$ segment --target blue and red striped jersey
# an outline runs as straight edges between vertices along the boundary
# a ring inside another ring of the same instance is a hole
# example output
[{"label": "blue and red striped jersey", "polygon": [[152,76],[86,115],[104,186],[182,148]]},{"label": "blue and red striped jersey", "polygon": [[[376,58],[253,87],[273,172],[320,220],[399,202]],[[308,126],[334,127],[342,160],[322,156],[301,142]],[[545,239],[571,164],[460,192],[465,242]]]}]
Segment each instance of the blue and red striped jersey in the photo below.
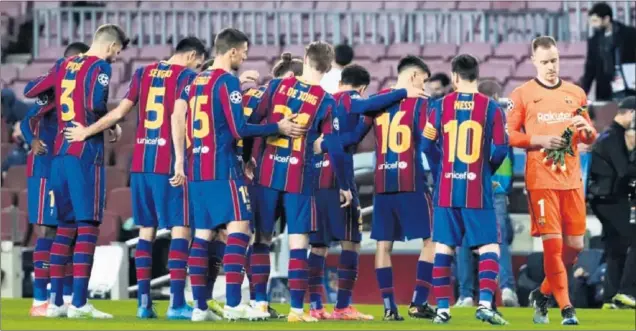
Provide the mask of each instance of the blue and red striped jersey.
[{"label": "blue and red striped jersey", "polygon": [[[243,93],[243,106],[244,114],[248,120],[248,122],[254,111],[258,106],[267,87],[267,85],[263,85],[256,88],[250,88]],[[238,155],[242,160],[243,156],[243,151],[244,143],[242,139],[237,142],[238,151]],[[261,138],[255,138],[255,140],[259,140]]]},{"label": "blue and red striped jersey", "polygon": [[139,104],[137,128],[135,138],[131,172],[142,173],[171,174],[174,168],[175,157],[171,134],[171,116],[174,110],[175,101],[183,96],[183,91],[193,80],[197,73],[186,67],[161,61],[137,69],[132,78],[125,98],[136,104]]},{"label": "blue and red striped jersey", "polygon": [[48,74],[32,81],[29,87],[25,88],[25,96],[34,97],[54,87],[56,100],[58,131],[55,141],[54,155],[74,155],[83,161],[98,164],[102,164],[104,160],[104,145],[103,132],[87,138],[86,141],[69,143],[64,137],[63,128],[73,126],[72,122],[77,122],[85,126],[91,125],[107,112],[108,85],[111,77],[111,67],[109,63],[99,57],[93,56],[78,55],[58,60]]},{"label": "blue and red striped jersey", "polygon": [[[308,131],[304,137],[294,138],[279,135],[266,138],[260,149],[257,178],[259,183],[264,186],[291,193],[313,194],[317,183],[315,179],[317,172],[314,167],[313,143],[322,134],[331,134],[334,130],[332,123],[332,112],[336,107],[335,99],[318,85],[307,84],[294,77],[280,79],[275,79],[270,82],[250,120],[257,123],[264,119],[269,123],[276,123],[285,117],[293,114],[297,114],[295,121],[308,127]],[[342,175],[338,180],[345,180]],[[338,154],[341,160],[344,155]]]},{"label": "blue and red striped jersey", "polygon": [[436,204],[441,207],[452,207],[489,209],[493,207],[493,193],[491,176],[494,171],[490,161],[494,158],[491,152],[492,145],[505,151],[507,144],[507,135],[505,131],[505,114],[500,108],[498,102],[480,93],[464,93],[454,92],[432,103],[429,119],[424,131],[424,147],[426,151],[439,140],[441,151],[441,163],[439,167],[438,184],[435,193]]},{"label": "blue and red striped jersey", "polygon": [[205,71],[196,76],[191,85],[183,91],[183,98],[188,100],[188,117],[187,138],[190,143],[188,147],[188,176],[190,181],[211,180],[235,180],[244,179],[241,166],[237,158],[237,141],[243,138],[253,136],[265,136],[274,134],[278,132],[278,124],[256,125],[249,124],[244,114],[239,79],[233,75],[221,69],[214,69]]},{"label": "blue and red striped jersey", "polygon": [[26,143],[30,145],[34,139],[40,139],[47,147],[47,153],[43,155],[34,155],[31,150],[27,156],[26,173],[27,177],[33,177],[48,178],[50,173],[50,167],[53,155],[52,149],[57,131],[57,122],[55,113],[50,111],[55,108],[54,97],[51,89],[50,91],[39,96],[35,104],[29,110],[20,124],[21,131]]}]

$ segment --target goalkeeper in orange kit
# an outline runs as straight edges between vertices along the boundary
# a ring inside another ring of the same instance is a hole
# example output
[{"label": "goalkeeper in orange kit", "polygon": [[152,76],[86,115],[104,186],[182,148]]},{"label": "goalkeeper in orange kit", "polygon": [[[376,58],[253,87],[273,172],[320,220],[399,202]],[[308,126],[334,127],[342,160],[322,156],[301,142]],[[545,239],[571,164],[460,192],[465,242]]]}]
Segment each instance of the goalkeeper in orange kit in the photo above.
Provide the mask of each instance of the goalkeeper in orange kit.
[{"label": "goalkeeper in orange kit", "polygon": [[548,324],[548,297],[553,294],[560,308],[564,325],[574,325],[579,323],[569,298],[566,266],[573,264],[578,254],[583,248],[583,239],[586,229],[586,210],[577,143],[592,144],[597,135],[586,112],[587,98],[583,90],[574,84],[562,81],[559,77],[559,55],[555,40],[551,37],[539,37],[532,41],[532,60],[537,70],[537,77],[515,89],[510,95],[511,107],[507,122],[510,145],[527,150],[527,160],[525,177],[531,218],[533,236],[541,236],[543,241],[545,278],[540,288],[531,293],[531,302],[535,309],[534,323]]}]

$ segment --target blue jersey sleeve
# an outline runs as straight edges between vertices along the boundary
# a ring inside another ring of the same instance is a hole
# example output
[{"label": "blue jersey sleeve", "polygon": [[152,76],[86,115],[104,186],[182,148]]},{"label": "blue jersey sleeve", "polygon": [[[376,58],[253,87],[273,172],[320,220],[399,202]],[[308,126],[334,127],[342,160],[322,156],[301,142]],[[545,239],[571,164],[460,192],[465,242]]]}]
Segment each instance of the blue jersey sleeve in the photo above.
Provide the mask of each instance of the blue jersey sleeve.
[{"label": "blue jersey sleeve", "polygon": [[142,76],[144,70],[143,66],[135,70],[135,72],[129,84],[127,92],[124,99],[127,99],[135,104],[137,104],[139,97],[139,92],[140,92]]},{"label": "blue jersey sleeve", "polygon": [[[434,153],[439,152],[439,148],[436,143],[438,139],[439,129],[440,131],[441,115],[441,104],[439,100],[437,100],[429,103],[430,110],[428,112],[428,117],[427,122],[424,127],[422,134],[423,138],[420,145],[420,149],[429,157],[433,159],[435,158]],[[439,160],[439,157],[436,158]]]},{"label": "blue jersey sleeve", "polygon": [[53,95],[50,93],[45,93],[38,96],[36,103],[31,107],[20,124],[20,128],[23,136],[26,142],[30,145],[34,137],[35,139],[34,130],[35,126],[40,119],[45,115],[55,109],[54,99],[52,101]]},{"label": "blue jersey sleeve", "polygon": [[324,117],[320,123],[320,132],[324,136],[322,145],[326,147],[325,149],[333,163],[333,169],[336,176],[336,180],[339,187],[344,190],[350,190],[349,177],[347,177],[347,163],[346,159],[347,153],[345,153],[342,142],[339,136],[339,131],[337,126],[333,125],[333,112],[336,108],[336,101],[330,98],[329,102],[324,105],[325,109]]},{"label": "blue jersey sleeve", "polygon": [[505,114],[501,108],[497,104],[493,99],[490,103],[494,108],[494,114],[492,130],[492,142],[494,146],[489,162],[493,173],[494,174],[504,161],[508,152],[508,140],[505,125],[506,121]]},{"label": "blue jersey sleeve", "polygon": [[98,62],[94,67],[90,69],[95,71],[91,72],[89,77],[93,77],[94,74],[97,78],[90,81],[91,86],[89,86],[88,93],[89,93],[86,107],[99,116],[104,115],[107,111],[108,88],[111,76],[112,70],[111,66],[104,60]]},{"label": "blue jersey sleeve", "polygon": [[56,79],[56,74],[60,66],[64,62],[64,58],[62,58],[57,60],[51,69],[44,75],[36,78],[28,82],[24,90],[24,96],[28,98],[34,98],[54,88]]},{"label": "blue jersey sleeve", "polygon": [[407,94],[406,89],[397,89],[388,93],[384,93],[375,95],[366,99],[358,98],[351,98],[351,112],[358,114],[363,114],[382,110],[399,101],[406,98]]},{"label": "blue jersey sleeve", "polygon": [[344,148],[360,143],[371,128],[373,124],[373,118],[369,116],[362,116],[359,121],[354,130],[349,132],[342,133],[340,136],[341,141]]},{"label": "blue jersey sleeve", "polygon": [[188,100],[189,89],[191,84],[194,80],[197,75],[194,71],[188,69],[183,72],[179,78],[177,84],[178,84],[177,91],[177,99],[179,99],[187,102]]}]

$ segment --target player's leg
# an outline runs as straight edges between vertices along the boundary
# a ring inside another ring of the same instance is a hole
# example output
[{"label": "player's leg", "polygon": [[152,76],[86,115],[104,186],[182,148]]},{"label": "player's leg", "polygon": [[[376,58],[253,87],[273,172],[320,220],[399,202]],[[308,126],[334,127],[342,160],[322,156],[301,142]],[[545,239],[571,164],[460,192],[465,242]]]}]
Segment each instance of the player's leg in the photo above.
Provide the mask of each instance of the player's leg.
[{"label": "player's leg", "polygon": [[325,261],[328,251],[328,247],[331,242],[330,219],[330,215],[335,212],[340,212],[339,203],[339,191],[332,189],[323,189],[316,192],[316,197],[317,231],[310,234],[310,240],[311,248],[308,259],[309,273],[309,278],[308,282],[310,298],[310,315],[320,320],[328,319],[332,316],[324,309],[322,301],[325,292],[324,285],[324,277]]},{"label": "player's leg", "polygon": [[289,244],[290,250],[289,272],[288,272],[291,300],[290,304],[291,308],[288,317],[288,322],[314,322],[318,320],[304,313],[304,300],[308,287],[308,280],[309,276],[308,263],[309,233],[316,230],[316,209],[314,197],[291,193],[283,193],[283,205],[285,209],[285,217],[288,223]]},{"label": "player's leg", "polygon": [[223,264],[223,258],[225,251],[228,236],[226,228],[222,227],[217,229],[213,235],[213,238],[209,246],[209,252],[208,263],[209,267],[208,274],[207,292],[209,296],[208,303],[209,308],[216,314],[223,317],[223,306],[216,300],[214,298],[213,292],[215,284]]},{"label": "player's leg", "polygon": [[469,246],[465,244],[465,238],[461,246],[457,249],[457,253],[455,265],[457,278],[459,289],[459,297],[454,306],[457,307],[474,307],[474,285],[475,277],[473,252]]},{"label": "player's leg", "polygon": [[454,251],[454,247],[462,244],[462,232],[461,216],[455,208],[435,207],[433,217],[433,240],[435,243],[435,253],[432,277],[433,292],[437,302],[437,307],[436,316],[432,321],[437,324],[443,324],[448,323],[451,317],[450,308],[450,300],[453,293],[453,289],[451,285],[451,266],[453,259]]},{"label": "player's leg", "polygon": [[514,235],[512,231],[511,221],[508,212],[508,199],[506,195],[502,194],[496,194],[493,201],[496,215],[501,237],[500,252],[500,286],[502,299],[504,306],[514,307],[519,305],[518,299],[515,290],[515,281],[512,266],[512,260],[509,243],[511,243]]},{"label": "player's leg", "polygon": [[479,261],[478,273],[479,283],[479,305],[475,316],[480,320],[488,322],[494,325],[504,325],[508,323],[497,313],[492,304],[496,292],[498,288],[498,282],[500,264],[499,263],[500,249],[499,244],[501,240],[497,217],[494,209],[467,209],[461,208],[461,214],[465,230],[465,242],[468,247],[478,247]]},{"label": "player's leg", "polygon": [[[150,283],[152,276],[152,248],[156,230],[158,224],[157,209],[170,202],[165,200],[165,188],[155,185],[157,179],[153,174],[137,173],[133,173],[130,178],[131,182],[131,196],[135,225],[139,227],[139,240],[135,250],[135,267],[138,287],[137,296],[138,301],[137,312],[137,317],[145,319],[150,318],[157,318],[157,313],[153,310],[152,301],[150,294]],[[154,195],[164,196],[164,199],[154,199]],[[162,205],[155,205],[159,201]]]},{"label": "player's leg", "polygon": [[395,194],[374,194],[373,211],[371,238],[377,241],[375,260],[375,267],[376,277],[382,296],[385,311],[384,316],[384,320],[389,320],[402,321],[403,317],[399,315],[395,299],[393,285],[393,272],[391,260],[391,256],[394,240],[402,240],[404,235],[398,221],[393,212],[394,198]]}]

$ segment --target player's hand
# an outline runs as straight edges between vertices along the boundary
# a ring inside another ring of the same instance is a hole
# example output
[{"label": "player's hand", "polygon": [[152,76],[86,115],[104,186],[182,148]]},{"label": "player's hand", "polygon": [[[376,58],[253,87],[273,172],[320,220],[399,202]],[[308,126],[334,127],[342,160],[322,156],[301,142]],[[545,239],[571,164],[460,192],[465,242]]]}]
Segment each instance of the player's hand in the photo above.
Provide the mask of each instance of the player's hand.
[{"label": "player's hand", "polygon": [[406,89],[407,93],[407,97],[410,98],[426,97],[425,91],[423,89],[417,88],[411,85],[412,86],[407,87]]},{"label": "player's hand", "polygon": [[539,145],[544,148],[554,150],[561,149],[565,147],[565,141],[562,137],[558,136],[551,136],[535,135],[537,136],[532,136],[531,143],[535,145]]},{"label": "player's hand", "polygon": [[239,80],[241,85],[248,83],[254,83],[256,84],[258,79],[261,75],[255,70],[247,70],[240,75]]},{"label": "player's hand", "polygon": [[321,154],[323,153],[321,147],[321,145],[324,139],[322,134],[314,142],[313,146],[313,150],[314,154]]},{"label": "player's hand", "polygon": [[120,125],[118,124],[116,124],[114,129],[110,129],[109,132],[111,138],[109,141],[110,143],[114,143],[118,141],[121,137],[122,133],[122,129]]},{"label": "player's hand", "polygon": [[345,190],[347,191],[341,189],[340,192],[340,198],[341,206],[339,207],[343,208],[349,206],[350,206],[352,199],[353,201],[353,197],[351,191],[352,190]]},{"label": "player's hand", "polygon": [[256,166],[256,164],[254,158],[253,158],[247,162],[244,167],[244,172],[246,176],[249,180],[253,180],[254,178],[254,174]]},{"label": "player's hand", "polygon": [[584,130],[588,132],[592,132],[593,129],[588,121],[583,116],[579,115],[575,116],[571,119],[572,123],[577,129],[579,131],[580,131]]},{"label": "player's hand", "polygon": [[297,114],[291,114],[293,115],[287,116],[278,122],[278,129],[280,134],[294,138],[298,138],[303,136],[306,134],[307,130],[304,125],[301,125],[294,122],[294,120],[297,116]]},{"label": "player's hand", "polygon": [[174,165],[174,176],[169,180],[171,185],[174,187],[178,187],[184,185],[186,178],[184,170],[184,166],[183,162],[176,161]]},{"label": "player's hand", "polygon": [[21,130],[20,122],[16,122],[13,128],[12,139],[17,142],[23,140],[23,136]]},{"label": "player's hand", "polygon": [[79,142],[84,141],[87,137],[86,133],[86,129],[81,123],[73,121],[72,123],[75,127],[68,127],[64,128],[64,135],[66,140],[70,142]]},{"label": "player's hand", "polygon": [[47,146],[42,140],[35,138],[34,138],[31,143],[31,149],[34,155],[42,155],[47,153]]}]

